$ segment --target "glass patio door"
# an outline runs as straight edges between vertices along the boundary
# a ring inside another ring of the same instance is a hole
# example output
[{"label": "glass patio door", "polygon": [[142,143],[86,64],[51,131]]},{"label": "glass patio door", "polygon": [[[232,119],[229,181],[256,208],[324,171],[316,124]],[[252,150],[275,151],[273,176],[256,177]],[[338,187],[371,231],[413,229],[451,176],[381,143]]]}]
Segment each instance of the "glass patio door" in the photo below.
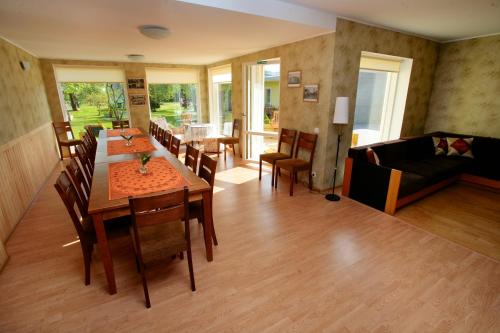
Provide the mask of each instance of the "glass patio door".
[{"label": "glass patio door", "polygon": [[244,120],[245,135],[244,146],[244,158],[248,160],[258,160],[260,154],[277,150],[277,146],[279,123],[279,91],[280,67],[279,58],[252,64],[246,64],[245,70],[246,98]]}]

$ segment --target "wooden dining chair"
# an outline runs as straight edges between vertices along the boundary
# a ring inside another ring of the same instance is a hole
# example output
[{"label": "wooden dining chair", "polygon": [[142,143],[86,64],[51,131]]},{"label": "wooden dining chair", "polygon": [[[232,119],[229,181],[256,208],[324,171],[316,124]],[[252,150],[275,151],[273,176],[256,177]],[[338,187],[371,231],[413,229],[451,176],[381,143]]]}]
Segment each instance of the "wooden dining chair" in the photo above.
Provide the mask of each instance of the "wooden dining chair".
[{"label": "wooden dining chair", "polygon": [[66,170],[71,179],[84,206],[85,210],[85,215],[87,214],[88,202],[90,195],[90,184],[88,183],[82,170],[76,159],[77,158],[71,158],[69,163],[66,167]]},{"label": "wooden dining chair", "polygon": [[[85,285],[90,285],[90,267],[94,245],[96,242],[96,237],[92,219],[87,213],[83,203],[79,197],[76,188],[71,182],[69,177],[66,171],[62,171],[54,185],[65,206],[78,235],[79,240],[81,247],[84,260],[85,281]],[[128,230],[130,223],[130,217],[125,217],[107,221],[105,225],[107,235],[109,239],[128,235]]]},{"label": "wooden dining chair", "polygon": [[[217,164],[217,161],[212,159],[207,154],[202,154],[199,167],[198,176],[206,181],[210,185],[211,189],[211,202],[213,202],[213,194]],[[204,218],[203,201],[201,200],[189,202],[189,213],[190,218],[199,220],[197,221],[202,224],[204,229],[206,224]],[[214,223],[211,223],[211,229],[212,239],[215,245],[218,245],[218,243],[215,231]]]},{"label": "wooden dining chair", "polygon": [[[297,173],[303,171],[308,171],[309,179],[309,189],[312,190],[312,168],[316,144],[317,142],[317,134],[312,134],[300,132],[299,135],[294,158],[280,160],[276,161],[275,180],[274,185],[277,189],[278,181],[278,174],[280,173],[280,169],[286,169],[290,174],[290,196],[293,196],[293,190],[294,182],[298,182]],[[309,154],[309,159],[307,160],[299,158],[299,152],[304,152]]]},{"label": "wooden dining chair", "polygon": [[94,144],[88,133],[85,133],[82,138],[82,144],[83,144],[85,149],[89,156],[89,159],[92,161],[90,162],[94,161],[95,157],[96,151],[97,146],[95,145]]},{"label": "wooden dining chair", "polygon": [[[223,144],[224,146],[224,159],[226,162],[226,146],[229,145],[232,147],[233,152],[233,156],[235,156],[235,144],[238,144],[238,148],[239,146],[240,138],[242,130],[242,123],[241,119],[234,119],[233,122],[232,134],[231,137],[224,137],[218,138],[218,145]],[[241,149],[239,147],[240,153],[240,157],[242,157],[241,153]],[[219,155],[219,151],[217,154]]]},{"label": "wooden dining chair", "polygon": [[150,120],[149,123],[149,128],[148,132],[151,136],[153,133],[154,122]]},{"label": "wooden dining chair", "polygon": [[165,136],[165,132],[166,132],[163,128],[159,127],[157,131],[156,140],[161,143],[163,142]]},{"label": "wooden dining chair", "polygon": [[112,127],[113,129],[130,128],[130,125],[129,120],[112,120]]},{"label": "wooden dining chair", "polygon": [[151,135],[156,138],[157,132],[159,127],[157,123],[153,122],[153,126]]},{"label": "wooden dining chair", "polygon": [[[273,153],[260,154],[259,163],[259,180],[261,180],[262,168],[262,161],[272,164],[272,171],[271,186],[274,186],[274,177],[276,161],[291,158],[297,134],[296,130],[287,129],[283,128],[280,133],[278,145],[278,151]],[[288,146],[289,153],[282,152],[283,143]]]},{"label": "wooden dining chair", "polygon": [[197,172],[197,166],[198,162],[199,150],[196,149],[192,146],[188,144],[187,143],[186,148],[185,159],[184,164],[189,168],[195,173]]},{"label": "wooden dining chair", "polygon": [[150,309],[151,305],[145,272],[145,263],[155,259],[160,259],[157,257],[170,258],[186,251],[187,253],[191,286],[191,290],[195,292],[195,284],[192,261],[190,231],[189,226],[189,196],[187,186],[184,189],[172,191],[167,193],[158,195],[129,198],[129,203],[132,215],[132,222],[131,231],[138,268],[141,275],[146,303],[146,307]]},{"label": "wooden dining chair", "polygon": [[97,145],[97,141],[96,138],[99,137],[99,132],[105,128],[100,124],[88,124],[90,125],[85,125],[84,127],[87,132],[95,142]]},{"label": "wooden dining chair", "polygon": [[171,132],[167,130],[165,133],[164,139],[162,143],[162,145],[170,151],[172,139],[173,136]]},{"label": "wooden dining chair", "polygon": [[67,147],[71,158],[73,156],[72,154],[71,147],[75,147],[83,142],[81,140],[75,139],[74,134],[71,127],[70,122],[52,122],[52,123],[56,137],[56,140],[58,145],[61,161],[64,157],[62,147]]},{"label": "wooden dining chair", "polygon": [[78,145],[77,147],[76,145],[76,154],[84,171],[86,177],[90,184],[92,184],[93,167],[89,159],[87,154],[82,145]]},{"label": "wooden dining chair", "polygon": [[179,152],[180,150],[181,140],[174,135],[173,134],[171,138],[170,151],[171,153],[178,158]]}]

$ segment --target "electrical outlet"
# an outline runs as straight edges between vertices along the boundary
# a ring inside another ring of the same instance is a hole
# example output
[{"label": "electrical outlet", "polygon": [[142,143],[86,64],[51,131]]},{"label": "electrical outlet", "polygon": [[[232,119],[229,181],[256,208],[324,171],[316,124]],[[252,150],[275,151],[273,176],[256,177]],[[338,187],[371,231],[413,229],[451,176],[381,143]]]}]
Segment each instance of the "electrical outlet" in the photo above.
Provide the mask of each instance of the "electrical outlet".
[{"label": "electrical outlet", "polygon": [[316,175],[317,175],[315,171],[314,171],[310,174],[312,174],[312,177],[316,177]]}]

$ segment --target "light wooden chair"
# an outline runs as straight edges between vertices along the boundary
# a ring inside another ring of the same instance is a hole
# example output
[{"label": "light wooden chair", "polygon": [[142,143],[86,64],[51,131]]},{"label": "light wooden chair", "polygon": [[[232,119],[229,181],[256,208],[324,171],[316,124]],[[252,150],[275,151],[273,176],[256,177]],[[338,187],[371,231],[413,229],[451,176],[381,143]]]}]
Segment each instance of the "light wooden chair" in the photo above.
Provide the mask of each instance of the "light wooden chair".
[{"label": "light wooden chair", "polygon": [[[266,162],[272,165],[272,173],[271,186],[275,185],[274,184],[274,177],[276,161],[291,158],[297,134],[297,131],[283,128],[280,133],[278,145],[278,151],[273,153],[260,154],[259,163],[259,180],[261,180],[262,168],[262,161]],[[282,145],[283,143],[287,144],[289,148],[289,153],[282,153]]]},{"label": "light wooden chair", "polygon": [[62,147],[67,147],[69,152],[71,158],[73,156],[72,154],[71,147],[75,147],[83,142],[81,140],[75,139],[74,134],[71,127],[70,122],[53,122],[52,124],[54,129],[59,150],[60,156],[61,161],[64,157]]},{"label": "light wooden chair", "polygon": [[[232,134],[231,137],[224,137],[218,138],[218,145],[223,144],[224,146],[224,160],[226,160],[226,146],[229,145],[232,147],[233,152],[233,156],[237,156],[235,154],[235,144],[238,144],[238,148],[239,146],[240,138],[242,130],[242,123],[241,119],[234,119],[233,122]],[[240,157],[242,157],[241,153],[241,149],[239,147],[240,153]],[[219,152],[216,154],[219,155]]]}]

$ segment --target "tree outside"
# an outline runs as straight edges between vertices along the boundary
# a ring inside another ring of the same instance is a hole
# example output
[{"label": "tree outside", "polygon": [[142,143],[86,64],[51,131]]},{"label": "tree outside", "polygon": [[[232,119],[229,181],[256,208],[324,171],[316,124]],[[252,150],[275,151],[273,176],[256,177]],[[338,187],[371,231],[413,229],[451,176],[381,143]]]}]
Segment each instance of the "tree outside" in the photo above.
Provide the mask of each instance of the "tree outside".
[{"label": "tree outside", "polygon": [[120,119],[124,120],[128,119],[125,101],[124,89],[122,83],[62,83],[62,88],[64,100],[72,128],[77,137],[79,133],[84,132],[84,126],[92,124],[95,125],[99,124],[107,128],[111,128],[111,121]]},{"label": "tree outside", "polygon": [[164,117],[169,125],[172,127],[178,127],[182,125],[184,116],[190,117],[192,122],[198,122],[197,89],[197,84],[149,84],[148,88],[149,90],[150,107],[153,118]]}]

